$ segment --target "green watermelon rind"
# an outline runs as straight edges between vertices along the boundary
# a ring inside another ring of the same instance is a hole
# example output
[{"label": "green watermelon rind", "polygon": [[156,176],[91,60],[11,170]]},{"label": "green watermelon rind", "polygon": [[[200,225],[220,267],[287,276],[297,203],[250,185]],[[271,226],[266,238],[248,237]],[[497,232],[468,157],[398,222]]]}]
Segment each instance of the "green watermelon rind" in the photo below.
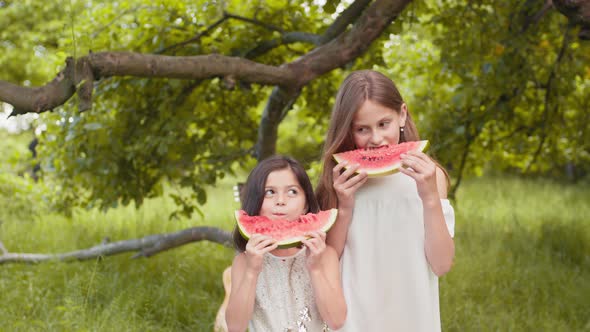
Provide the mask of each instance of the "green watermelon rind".
[{"label": "green watermelon rind", "polygon": [[[401,162],[397,162],[393,164],[385,167],[381,169],[364,170],[368,177],[376,177],[385,176],[397,173],[401,167]],[[419,151],[424,152],[429,146],[429,142],[430,141],[426,140],[419,141],[421,144],[417,148],[407,151]],[[338,164],[345,160],[338,155],[340,154],[334,154],[333,157]],[[347,169],[351,166],[346,166],[343,168]],[[361,171],[357,170],[355,173],[359,173]]]},{"label": "green watermelon rind", "polygon": [[[278,242],[278,248],[285,249],[294,247],[299,246],[301,242],[305,237],[303,236],[296,237],[290,238]],[[337,218],[338,212],[339,211],[335,208],[328,210],[330,213],[328,220],[320,230],[326,232],[333,226]],[[236,210],[234,214],[239,231],[241,235],[244,239],[249,240],[250,236],[240,223],[240,210]]]}]

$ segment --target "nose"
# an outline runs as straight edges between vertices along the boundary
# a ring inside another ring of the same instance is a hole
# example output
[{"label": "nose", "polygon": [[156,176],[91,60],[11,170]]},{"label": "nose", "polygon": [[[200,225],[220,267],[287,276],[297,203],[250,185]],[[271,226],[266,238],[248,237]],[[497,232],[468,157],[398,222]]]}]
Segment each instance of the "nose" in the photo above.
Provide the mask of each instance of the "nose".
[{"label": "nose", "polygon": [[276,198],[276,205],[285,205],[285,198],[283,194],[281,193],[279,193]]},{"label": "nose", "polygon": [[371,145],[376,146],[380,146],[382,142],[383,138],[383,136],[376,130],[374,131],[373,131],[369,142],[370,142]]}]

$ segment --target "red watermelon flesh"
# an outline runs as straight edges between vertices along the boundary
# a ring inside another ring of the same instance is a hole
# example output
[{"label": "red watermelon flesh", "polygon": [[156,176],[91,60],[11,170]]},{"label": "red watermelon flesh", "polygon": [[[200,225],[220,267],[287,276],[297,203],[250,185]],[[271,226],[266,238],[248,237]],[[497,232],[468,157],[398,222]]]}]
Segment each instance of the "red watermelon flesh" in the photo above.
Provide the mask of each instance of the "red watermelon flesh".
[{"label": "red watermelon flesh", "polygon": [[305,238],[304,234],[311,231],[322,231],[327,232],[335,222],[337,215],[337,209],[332,209],[321,211],[316,214],[310,213],[301,216],[296,220],[292,221],[284,220],[272,220],[267,217],[261,216],[248,216],[245,211],[239,210],[235,212],[235,216],[239,230],[242,235],[245,239],[249,239],[253,234],[260,234],[267,235],[278,241],[279,248],[287,248],[299,245],[300,241]]},{"label": "red watermelon flesh", "polygon": [[333,156],[335,160],[339,163],[347,161],[349,165],[359,164],[360,166],[356,173],[363,171],[370,177],[374,177],[392,174],[397,172],[401,166],[401,155],[410,151],[423,151],[428,145],[428,140],[421,141],[414,141],[406,142],[394,145],[390,145],[374,148],[366,148],[353,150],[335,154]]}]

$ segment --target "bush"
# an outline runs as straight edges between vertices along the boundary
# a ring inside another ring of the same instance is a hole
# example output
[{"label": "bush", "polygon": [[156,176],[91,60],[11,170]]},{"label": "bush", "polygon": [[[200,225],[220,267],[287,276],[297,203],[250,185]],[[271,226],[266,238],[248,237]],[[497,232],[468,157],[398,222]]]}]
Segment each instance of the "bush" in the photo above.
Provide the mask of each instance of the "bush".
[{"label": "bush", "polygon": [[49,209],[48,199],[48,190],[42,182],[36,183],[28,176],[22,177],[7,173],[2,173],[0,176],[0,221],[9,220],[27,220],[39,215]]}]

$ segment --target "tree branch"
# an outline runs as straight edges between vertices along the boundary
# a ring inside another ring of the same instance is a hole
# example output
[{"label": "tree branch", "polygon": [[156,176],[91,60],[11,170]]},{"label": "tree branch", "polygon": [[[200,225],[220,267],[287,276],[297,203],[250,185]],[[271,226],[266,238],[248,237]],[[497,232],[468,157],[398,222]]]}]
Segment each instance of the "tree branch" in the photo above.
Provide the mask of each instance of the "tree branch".
[{"label": "tree branch", "polygon": [[314,45],[320,45],[320,41],[321,37],[315,34],[308,33],[302,32],[287,32],[281,36],[281,38],[265,41],[261,43],[254,48],[248,51],[247,52],[244,57],[249,59],[253,59],[267,53],[272,50],[282,45],[286,45],[298,42],[308,43]]},{"label": "tree branch", "polygon": [[0,244],[2,251],[2,255],[0,255],[0,264],[13,263],[37,263],[49,261],[80,261],[94,259],[99,257],[115,255],[127,252],[138,251],[132,258],[143,257],[150,257],[158,253],[193,242],[201,241],[205,240],[223,245],[230,248],[232,247],[232,238],[229,232],[213,227],[194,227],[172,233],[151,235],[141,238],[102,244],[86,249],[58,254],[16,253],[10,253]]},{"label": "tree branch", "polygon": [[578,37],[583,40],[590,40],[590,0],[552,0],[553,4],[557,10],[568,18],[569,22],[573,25],[577,25],[582,26],[578,34]]},{"label": "tree branch", "polygon": [[553,5],[553,1],[551,0],[546,0],[545,3],[542,8],[533,15],[529,17],[526,18],[522,28],[521,33],[522,33],[526,32],[531,25],[534,25],[538,23],[542,17],[544,17],[547,12],[551,9],[554,8]]},{"label": "tree branch", "polygon": [[285,33],[283,29],[277,26],[270,24],[254,19],[252,19],[237,15],[228,13],[223,14],[229,18],[230,18],[242,21],[249,23],[260,26],[271,31],[276,31],[281,33]]},{"label": "tree branch", "polygon": [[470,139],[468,138],[465,145],[461,158],[460,167],[459,166],[458,176],[456,181],[452,187],[448,195],[449,199],[454,200],[456,199],[456,193],[462,181],[467,160],[470,150],[471,145],[475,142],[475,139]]},{"label": "tree branch", "polygon": [[[541,152],[547,137],[547,124],[551,115],[551,98],[553,94],[553,87],[559,65],[570,42],[570,30],[573,24],[569,23],[565,29],[561,47],[557,57],[552,67],[546,85],[545,83],[546,89],[544,101],[544,109],[541,126],[542,130],[541,135],[541,139],[532,159],[528,164],[525,170],[525,174],[529,172],[532,166],[536,161]],[[559,103],[554,103],[554,113],[558,111]]]},{"label": "tree branch", "polygon": [[[247,82],[278,86],[269,101],[262,120],[256,145],[258,158],[263,158],[274,152],[276,142],[266,143],[266,140],[276,141],[277,128],[281,118],[285,116],[298,95],[301,88],[317,77],[332,70],[343,66],[364,53],[372,43],[412,0],[376,0],[366,10],[362,10],[366,4],[366,0],[358,0],[352,4],[326,32],[328,37],[346,30],[352,19],[359,17],[352,28],[291,63],[276,67],[262,64],[241,58],[218,55],[184,56],[185,57],[133,53],[129,52],[108,52],[94,53],[76,60],[70,59],[65,68],[53,81],[44,86],[37,88],[22,87],[0,80],[0,101],[8,102],[14,106],[13,114],[47,111],[65,103],[77,90],[79,83],[86,92],[91,90],[90,82],[104,77],[127,76],[157,78],[204,79],[222,76]],[[90,99],[90,94],[81,97],[80,110],[86,109]]]},{"label": "tree branch", "polygon": [[245,57],[249,59],[253,59],[264,54],[281,45],[286,45],[297,42],[307,43],[318,46],[325,44],[335,38],[342,33],[353,23],[360,17],[364,10],[371,1],[369,0],[357,0],[341,13],[336,19],[326,30],[322,35],[303,32],[287,32],[282,34],[281,38],[265,41],[260,44],[246,53]]},{"label": "tree branch", "polygon": [[[290,91],[298,91],[313,79],[332,70],[343,66],[364,53],[372,43],[412,0],[377,0],[364,12],[350,30],[341,34],[336,38],[314,50],[286,66],[298,74],[298,84],[289,86]],[[279,121],[274,120],[285,116],[289,109],[285,109],[286,105],[291,105],[295,101],[290,99],[297,96],[292,93],[281,92],[275,89],[269,100],[259,127],[258,138],[256,145],[256,157],[261,160],[275,153],[276,134]]]},{"label": "tree branch", "polygon": [[215,28],[229,18],[224,14],[221,18],[209,26],[204,30],[200,32],[195,36],[189,39],[179,43],[171,45],[155,52],[155,54],[162,54],[168,51],[181,47],[199,40],[199,39],[208,34]]},{"label": "tree branch", "polygon": [[83,91],[87,91],[88,96],[81,96],[88,99],[81,104],[80,111],[84,110],[85,105],[89,104],[91,82],[96,79],[115,76],[128,76],[154,78],[200,79],[224,76],[231,76],[247,82],[271,85],[287,85],[295,83],[298,77],[290,68],[265,65],[241,58],[218,55],[184,56],[172,56],[143,54],[128,52],[103,52],[90,54],[77,60],[69,58],[66,62],[66,67],[53,81],[42,87],[36,88],[22,87],[0,80],[0,100],[8,103],[14,106],[13,115],[34,112],[39,113],[52,110],[56,107],[65,103],[77,91],[76,86],[83,81],[82,87]]},{"label": "tree branch", "polygon": [[285,88],[279,87],[275,87],[270,96],[262,115],[258,132],[258,137],[257,144],[255,148],[255,156],[258,160],[262,160],[276,152],[276,143],[278,136],[278,127],[285,114],[289,111],[299,95],[300,95],[300,90],[288,90]]},{"label": "tree branch", "polygon": [[356,0],[339,15],[320,37],[319,43],[324,44],[335,38],[341,34],[353,23],[358,19],[366,8],[371,2],[371,0]]}]

